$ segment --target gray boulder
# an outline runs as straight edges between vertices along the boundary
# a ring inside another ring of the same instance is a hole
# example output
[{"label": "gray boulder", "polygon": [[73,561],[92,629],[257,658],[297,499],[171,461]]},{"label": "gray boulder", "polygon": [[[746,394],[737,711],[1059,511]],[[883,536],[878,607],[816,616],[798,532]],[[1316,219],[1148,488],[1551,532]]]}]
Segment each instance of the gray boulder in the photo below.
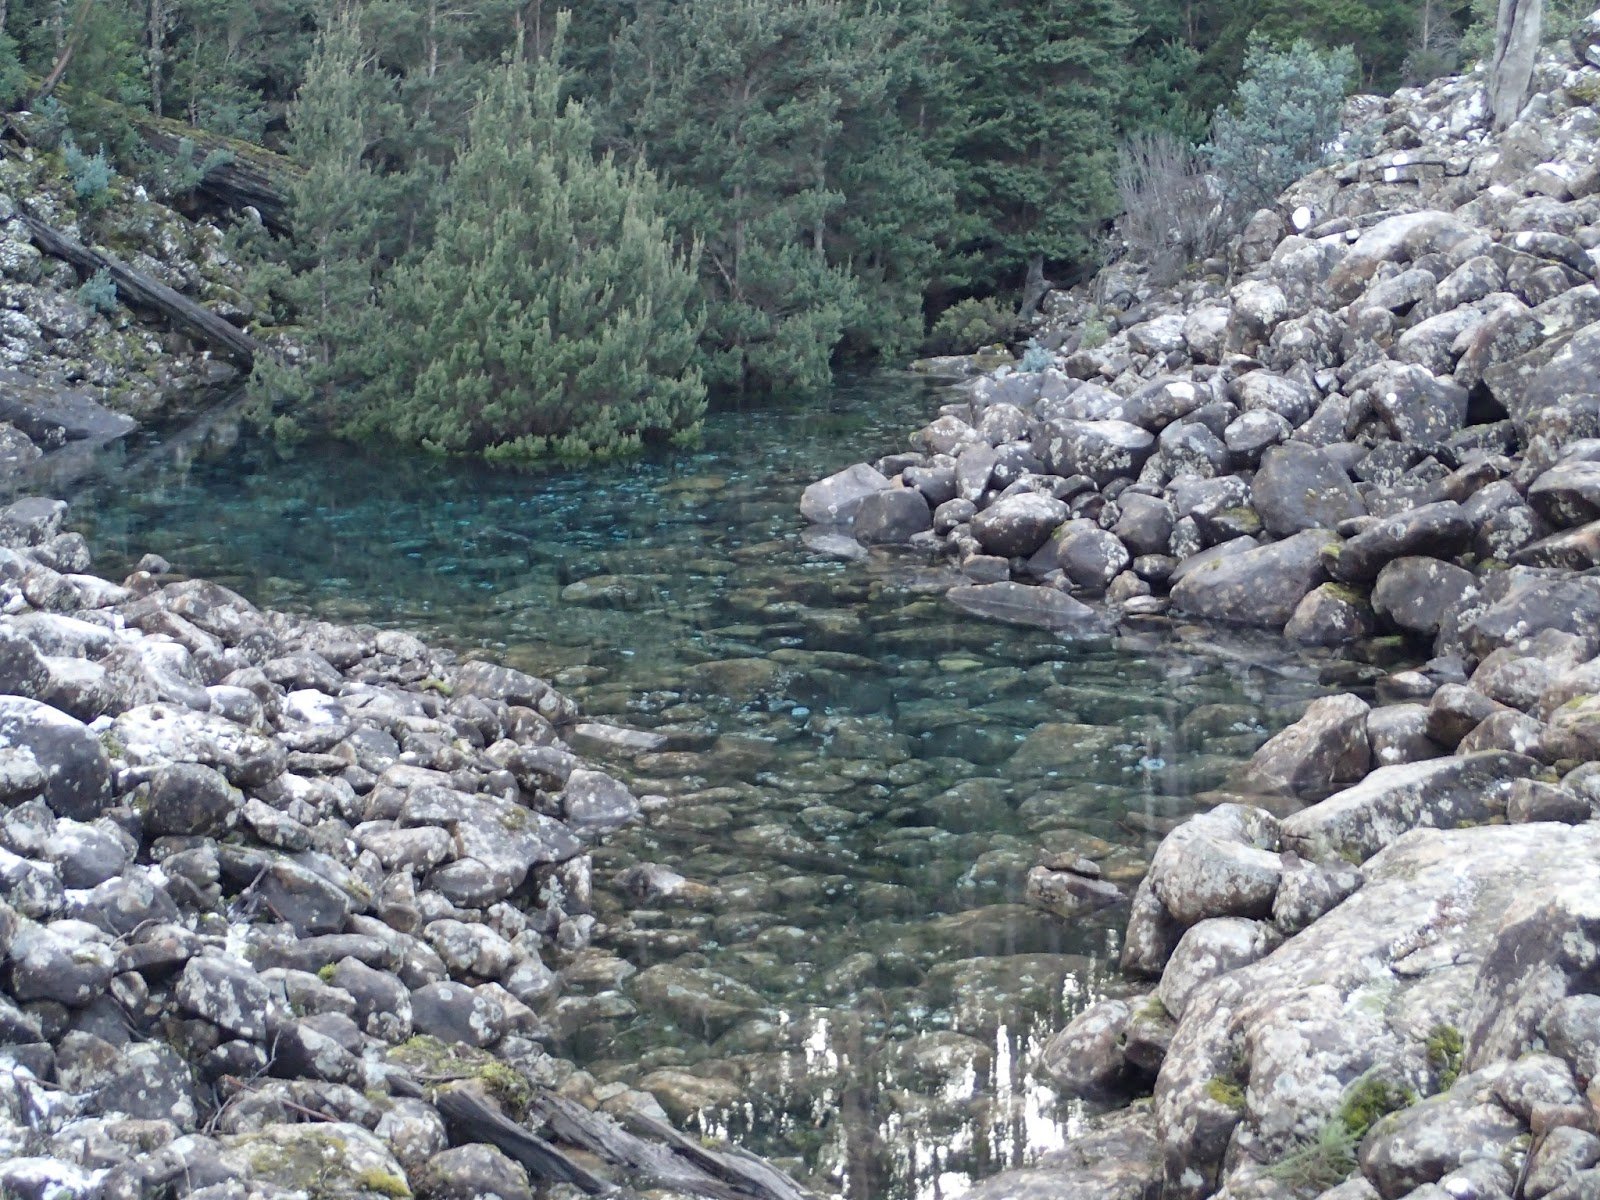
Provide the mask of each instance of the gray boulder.
[{"label": "gray boulder", "polygon": [[1366,507],[1345,472],[1323,451],[1296,441],[1264,450],[1252,487],[1253,504],[1267,530],[1279,538],[1310,529],[1334,529],[1341,521],[1366,514]]},{"label": "gray boulder", "polygon": [[1034,493],[1023,493],[1000,499],[976,515],[971,522],[972,534],[987,552],[1005,558],[1031,556],[1043,546],[1052,532],[1069,517],[1068,505],[1050,496]]},{"label": "gray boulder", "polygon": [[1467,548],[1473,536],[1473,526],[1458,503],[1446,500],[1424,505],[1380,522],[1344,543],[1331,568],[1338,579],[1353,583],[1366,583],[1375,580],[1383,566],[1393,559],[1405,556],[1419,556],[1441,559],[1453,558]]},{"label": "gray boulder", "polygon": [[1432,558],[1409,556],[1395,559],[1386,564],[1379,573],[1372,594],[1372,605],[1378,616],[1402,631],[1429,636],[1436,634],[1447,615],[1473,602],[1478,596],[1477,581],[1470,571]]},{"label": "gray boulder", "polygon": [[1088,606],[1053,588],[1009,582],[954,587],[946,595],[946,600],[963,611],[977,616],[1079,636],[1100,636],[1109,631],[1105,619]]},{"label": "gray boulder", "polygon": [[853,530],[857,539],[867,545],[907,543],[916,534],[932,530],[932,517],[926,498],[914,488],[890,488],[873,492],[863,497],[856,511]]},{"label": "gray boulder", "polygon": [[35,700],[11,696],[0,696],[0,755],[12,750],[28,757],[45,775],[43,795],[46,802],[57,815],[86,821],[95,818],[110,801],[111,765],[101,741],[82,723],[52,707]]},{"label": "gray boulder", "polygon": [[1321,557],[1325,547],[1338,544],[1337,536],[1325,530],[1308,530],[1276,543],[1214,559],[1202,567],[1183,573],[1170,593],[1175,607],[1188,615],[1237,624],[1281,628],[1290,620],[1305,595],[1326,579]]},{"label": "gray boulder", "polygon": [[1527,756],[1499,751],[1463,755],[1377,768],[1361,782],[1283,820],[1281,827],[1283,842],[1305,857],[1326,862],[1340,857],[1363,861],[1417,826],[1447,829],[1504,817],[1512,781],[1536,774],[1541,765]]},{"label": "gray boulder", "polygon": [[1059,420],[1048,423],[1035,443],[1035,451],[1053,473],[1065,477],[1083,474],[1101,488],[1118,477],[1136,477],[1155,447],[1155,436],[1138,426],[1122,420],[1083,421]]},{"label": "gray boulder", "polygon": [[1372,764],[1367,728],[1370,705],[1352,694],[1319,698],[1310,704],[1302,718],[1273,737],[1256,752],[1242,774],[1240,790],[1284,794],[1307,800],[1319,800],[1364,777]]}]

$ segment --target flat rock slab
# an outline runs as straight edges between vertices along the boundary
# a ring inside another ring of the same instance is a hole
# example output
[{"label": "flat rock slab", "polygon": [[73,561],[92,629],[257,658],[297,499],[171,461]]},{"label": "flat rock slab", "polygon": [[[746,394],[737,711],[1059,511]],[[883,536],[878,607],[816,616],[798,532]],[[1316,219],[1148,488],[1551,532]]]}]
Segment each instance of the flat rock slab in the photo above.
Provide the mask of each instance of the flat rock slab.
[{"label": "flat rock slab", "polygon": [[1368,858],[1416,827],[1450,828],[1481,823],[1504,815],[1512,781],[1533,775],[1542,768],[1536,760],[1519,754],[1491,751],[1378,768],[1360,783],[1285,819],[1280,827],[1284,843],[1307,857],[1324,860],[1337,857]]}]

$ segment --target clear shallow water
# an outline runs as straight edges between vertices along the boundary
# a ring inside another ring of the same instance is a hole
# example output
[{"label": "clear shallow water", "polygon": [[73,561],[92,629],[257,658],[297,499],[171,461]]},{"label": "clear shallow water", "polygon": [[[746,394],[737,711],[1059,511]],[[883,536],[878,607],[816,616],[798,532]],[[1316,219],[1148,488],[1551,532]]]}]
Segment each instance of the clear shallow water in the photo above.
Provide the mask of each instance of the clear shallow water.
[{"label": "clear shallow water", "polygon": [[[598,944],[583,955],[556,1015],[562,1046],[602,1081],[649,1087],[677,1118],[777,1157],[830,1193],[879,1200],[958,1197],[974,1180],[1058,1146],[1082,1113],[1061,1104],[1031,1068],[1049,1034],[1115,983],[1121,909],[1070,923],[1021,906],[1024,875],[1044,851],[1085,853],[1131,889],[1160,834],[1322,687],[1309,668],[1154,631],[1091,647],[960,617],[942,603],[943,566],[891,552],[848,563],[807,548],[795,504],[804,484],[853,460],[896,450],[938,403],[925,383],[885,376],[839,388],[826,407],[774,405],[713,415],[701,453],[584,472],[524,474],[319,445],[282,450],[222,430],[177,452],[110,460],[75,505],[104,569],[114,572],[149,550],[269,605],[407,629],[553,677],[595,718],[669,734],[665,748],[615,765],[657,803],[649,822],[596,852]],[[630,899],[611,881],[642,862],[666,864],[697,886],[670,901]]]}]

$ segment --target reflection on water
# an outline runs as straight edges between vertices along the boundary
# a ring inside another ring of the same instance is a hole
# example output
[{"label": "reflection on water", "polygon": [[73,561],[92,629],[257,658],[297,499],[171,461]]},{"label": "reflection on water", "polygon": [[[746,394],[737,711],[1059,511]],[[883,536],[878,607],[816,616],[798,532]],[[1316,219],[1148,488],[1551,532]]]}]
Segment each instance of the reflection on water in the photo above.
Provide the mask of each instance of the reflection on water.
[{"label": "reflection on water", "polygon": [[[1044,851],[1088,855],[1112,879],[1131,887],[1160,834],[1318,689],[1306,674],[1149,633],[1091,647],[959,618],[941,602],[944,567],[888,553],[846,562],[806,548],[795,507],[800,486],[856,457],[895,450],[936,405],[925,384],[886,377],[839,389],[825,408],[778,405],[714,415],[703,452],[580,473],[514,474],[461,464],[360,454],[341,447],[192,444],[166,464],[117,470],[77,508],[106,567],[151,550],[275,606],[411,629],[554,677],[597,718],[662,733],[664,741],[616,765],[655,806],[650,821],[596,853],[598,944],[580,954],[552,1018],[562,1047],[595,1074],[600,1100],[621,1084],[647,1087],[677,1119],[780,1158],[829,1193],[885,1200],[958,1197],[976,1178],[1058,1147],[1082,1113],[1058,1103],[1035,1066],[1049,1033],[1115,983],[1119,911],[1070,923],[1021,906],[1024,875]],[[608,886],[643,863],[665,864],[688,882],[673,893]]]}]

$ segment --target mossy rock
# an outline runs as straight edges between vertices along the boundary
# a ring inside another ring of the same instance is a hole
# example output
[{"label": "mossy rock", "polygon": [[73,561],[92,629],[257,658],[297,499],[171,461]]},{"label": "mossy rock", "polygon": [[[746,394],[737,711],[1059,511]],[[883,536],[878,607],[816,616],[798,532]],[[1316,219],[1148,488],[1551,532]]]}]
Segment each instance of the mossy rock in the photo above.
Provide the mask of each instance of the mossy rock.
[{"label": "mossy rock", "polygon": [[461,1044],[448,1044],[431,1035],[417,1035],[390,1050],[386,1058],[390,1064],[407,1069],[424,1085],[436,1086],[458,1081],[475,1081],[516,1120],[525,1114],[534,1097],[533,1087],[514,1069],[485,1051]]},{"label": "mossy rock", "polygon": [[407,1200],[412,1194],[406,1174],[381,1140],[360,1126],[346,1123],[319,1124],[273,1124],[251,1133],[220,1137],[223,1162],[240,1178],[269,1183],[285,1190],[304,1193],[310,1200]]}]

